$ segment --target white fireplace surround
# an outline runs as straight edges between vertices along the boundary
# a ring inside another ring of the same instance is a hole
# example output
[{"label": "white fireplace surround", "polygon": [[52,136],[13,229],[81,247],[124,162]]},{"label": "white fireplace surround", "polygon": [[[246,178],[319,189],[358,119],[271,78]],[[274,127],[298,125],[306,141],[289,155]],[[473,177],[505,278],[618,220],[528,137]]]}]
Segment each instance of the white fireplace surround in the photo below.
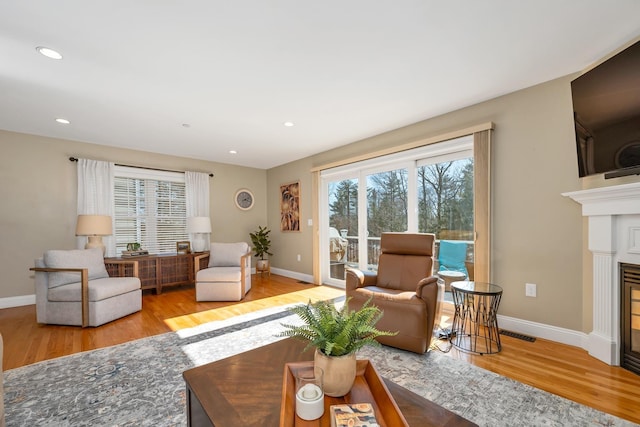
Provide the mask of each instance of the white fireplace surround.
[{"label": "white fireplace surround", "polygon": [[610,365],[620,365],[621,339],[620,318],[621,314],[619,268],[620,263],[640,264],[640,182],[564,193],[563,196],[569,197],[582,205],[582,215],[588,217],[588,247],[593,255],[593,327],[588,336],[587,351],[594,357]]}]

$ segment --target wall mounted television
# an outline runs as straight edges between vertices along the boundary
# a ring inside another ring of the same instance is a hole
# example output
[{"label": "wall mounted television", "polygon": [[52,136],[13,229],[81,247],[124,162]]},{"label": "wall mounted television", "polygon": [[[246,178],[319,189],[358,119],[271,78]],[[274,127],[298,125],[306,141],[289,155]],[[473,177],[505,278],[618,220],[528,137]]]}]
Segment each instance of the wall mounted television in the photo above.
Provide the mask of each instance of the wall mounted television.
[{"label": "wall mounted television", "polygon": [[604,173],[606,178],[630,175],[640,175],[640,42],[637,42],[575,79],[571,83],[579,173],[580,177]]}]

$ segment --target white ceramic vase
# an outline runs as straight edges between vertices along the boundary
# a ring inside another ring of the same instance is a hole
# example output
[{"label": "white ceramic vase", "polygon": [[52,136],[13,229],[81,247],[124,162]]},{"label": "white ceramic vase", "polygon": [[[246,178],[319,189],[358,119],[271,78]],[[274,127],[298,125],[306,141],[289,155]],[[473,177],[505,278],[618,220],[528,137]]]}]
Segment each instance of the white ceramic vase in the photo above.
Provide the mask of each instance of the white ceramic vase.
[{"label": "white ceramic vase", "polygon": [[346,395],[352,389],[356,375],[356,356],[355,352],[344,356],[328,356],[316,349],[314,356],[314,363],[316,367],[322,368],[324,373],[323,380],[323,387],[325,395],[333,397],[340,397]]}]

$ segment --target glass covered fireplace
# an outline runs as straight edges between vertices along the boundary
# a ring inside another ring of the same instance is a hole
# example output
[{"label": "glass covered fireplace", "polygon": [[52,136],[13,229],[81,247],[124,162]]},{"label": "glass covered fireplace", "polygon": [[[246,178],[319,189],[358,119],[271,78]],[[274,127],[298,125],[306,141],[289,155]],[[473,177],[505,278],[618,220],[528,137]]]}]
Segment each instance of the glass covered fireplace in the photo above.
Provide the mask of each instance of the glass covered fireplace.
[{"label": "glass covered fireplace", "polygon": [[[622,366],[640,375],[640,182],[630,183],[563,193],[582,205],[582,215],[588,218],[588,247],[592,255],[592,269],[593,305],[592,328],[584,345],[590,355],[612,366]],[[630,269],[626,276],[622,264],[628,264]]]},{"label": "glass covered fireplace", "polygon": [[640,375],[640,266],[632,264],[628,264],[620,263],[621,293],[621,324],[622,328],[621,363],[622,367]]}]

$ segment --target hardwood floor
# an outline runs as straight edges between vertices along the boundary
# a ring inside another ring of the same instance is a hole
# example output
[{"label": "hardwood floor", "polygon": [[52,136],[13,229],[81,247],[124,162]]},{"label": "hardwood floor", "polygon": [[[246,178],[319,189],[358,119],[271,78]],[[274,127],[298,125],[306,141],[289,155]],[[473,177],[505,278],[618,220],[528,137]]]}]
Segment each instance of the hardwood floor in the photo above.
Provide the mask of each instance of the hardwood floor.
[{"label": "hardwood floor", "polygon": [[[336,288],[301,283],[292,279],[272,274],[271,278],[254,276],[252,280],[252,289],[242,302],[196,302],[193,285],[166,290],[160,295],[144,292],[142,311],[97,328],[85,328],[36,324],[34,305],[0,310],[0,331],[4,340],[4,369],[11,369],[40,361],[84,351],[91,350],[222,319],[274,306],[334,297],[344,295],[344,291]],[[640,424],[640,376],[619,367],[612,367],[591,357],[582,349],[540,339],[533,343],[506,336],[501,336],[503,346],[500,353],[493,355],[472,355],[453,349],[445,354],[524,383],[631,421]],[[453,313],[449,305],[445,304],[442,318],[445,324]],[[437,345],[444,350],[449,346],[444,340]]]}]

